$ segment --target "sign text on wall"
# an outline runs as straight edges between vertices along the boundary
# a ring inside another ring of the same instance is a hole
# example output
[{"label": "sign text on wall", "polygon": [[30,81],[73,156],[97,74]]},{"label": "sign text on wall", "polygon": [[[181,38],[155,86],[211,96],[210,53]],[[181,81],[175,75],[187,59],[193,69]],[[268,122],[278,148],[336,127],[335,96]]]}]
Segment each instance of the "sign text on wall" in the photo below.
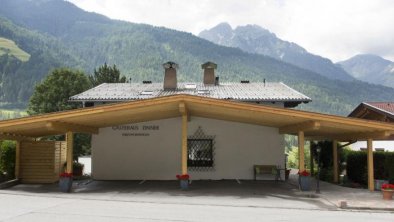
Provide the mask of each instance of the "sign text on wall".
[{"label": "sign text on wall", "polygon": [[150,136],[150,132],[155,131],[157,131],[161,128],[157,125],[141,125],[143,126],[137,125],[121,125],[119,126],[114,126],[113,125],[112,130],[117,131],[128,131],[122,133],[122,136]]}]

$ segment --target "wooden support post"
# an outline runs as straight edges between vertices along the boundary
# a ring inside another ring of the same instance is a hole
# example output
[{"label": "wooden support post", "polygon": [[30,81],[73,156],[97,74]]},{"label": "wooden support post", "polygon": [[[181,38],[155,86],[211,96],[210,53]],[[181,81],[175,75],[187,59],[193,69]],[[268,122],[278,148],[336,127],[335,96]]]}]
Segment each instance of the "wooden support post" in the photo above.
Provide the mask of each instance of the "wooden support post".
[{"label": "wooden support post", "polygon": [[186,113],[182,115],[182,153],[181,151],[182,159],[182,163],[181,161],[182,167],[182,173],[183,175],[188,173],[187,158],[188,153],[187,146],[187,138],[188,132],[187,134],[188,122],[188,116]]},{"label": "wooden support post", "polygon": [[20,149],[21,143],[20,141],[16,141],[15,159],[15,178],[18,179],[19,179],[20,175]]},{"label": "wooden support post", "polygon": [[374,171],[373,154],[373,150],[372,139],[368,139],[367,142],[367,155],[368,173],[368,187],[370,191],[374,191]]},{"label": "wooden support post", "polygon": [[66,138],[67,150],[66,159],[67,165],[66,172],[68,173],[72,173],[73,171],[73,132],[70,132],[70,131],[66,133]]},{"label": "wooden support post", "polygon": [[300,172],[305,170],[305,166],[304,153],[304,133],[303,131],[299,131],[298,134],[298,143],[299,159],[299,170]]},{"label": "wooden support post", "polygon": [[338,183],[339,176],[338,167],[338,151],[337,142],[338,141],[334,140],[331,142],[333,143],[332,147],[333,151],[333,181],[334,183]]}]

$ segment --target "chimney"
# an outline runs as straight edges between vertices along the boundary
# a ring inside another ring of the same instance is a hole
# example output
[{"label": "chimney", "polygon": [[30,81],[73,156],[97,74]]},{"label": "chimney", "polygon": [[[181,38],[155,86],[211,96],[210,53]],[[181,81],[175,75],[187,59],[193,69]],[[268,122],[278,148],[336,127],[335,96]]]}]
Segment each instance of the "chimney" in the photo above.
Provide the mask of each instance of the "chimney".
[{"label": "chimney", "polygon": [[212,62],[207,62],[203,64],[201,64],[203,70],[204,68],[204,73],[203,82],[204,84],[213,85],[215,84],[215,71],[213,71],[217,68],[217,64],[216,64]]},{"label": "chimney", "polygon": [[165,68],[164,85],[164,90],[175,90],[177,87],[177,80],[176,69],[178,68],[178,64],[177,64],[174,62],[169,61],[169,62],[163,64],[164,70]]}]

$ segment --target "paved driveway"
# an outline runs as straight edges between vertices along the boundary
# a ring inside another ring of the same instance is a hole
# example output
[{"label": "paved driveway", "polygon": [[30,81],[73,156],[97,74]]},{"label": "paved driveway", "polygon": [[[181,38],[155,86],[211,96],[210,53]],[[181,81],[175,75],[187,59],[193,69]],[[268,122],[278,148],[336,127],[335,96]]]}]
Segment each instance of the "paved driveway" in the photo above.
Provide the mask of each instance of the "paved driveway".
[{"label": "paved driveway", "polygon": [[90,200],[136,201],[149,203],[153,202],[168,203],[207,204],[221,206],[243,206],[266,207],[274,207],[300,209],[333,209],[337,208],[331,203],[319,198],[311,198],[304,194],[298,191],[297,187],[284,182],[264,181],[240,181],[231,180],[227,181],[193,181],[188,191],[183,191],[179,189],[179,185],[177,181],[81,181],[74,184],[74,189],[73,193],[69,194],[60,193],[56,184],[46,185],[19,185],[7,190],[0,191],[0,193],[17,194],[21,194],[33,196],[38,196],[62,198],[80,198]]},{"label": "paved driveway", "polygon": [[381,212],[360,212],[339,210],[331,203],[321,198],[308,198],[293,186],[282,182],[244,181],[240,184],[236,181],[193,181],[190,191],[180,191],[176,180],[164,182],[154,181],[82,181],[75,185],[74,193],[67,194],[58,192],[57,185],[19,185],[10,189],[0,191],[0,220],[9,221],[69,221],[73,220],[90,221],[223,221],[310,221],[314,220],[323,221],[394,221],[394,214]]}]

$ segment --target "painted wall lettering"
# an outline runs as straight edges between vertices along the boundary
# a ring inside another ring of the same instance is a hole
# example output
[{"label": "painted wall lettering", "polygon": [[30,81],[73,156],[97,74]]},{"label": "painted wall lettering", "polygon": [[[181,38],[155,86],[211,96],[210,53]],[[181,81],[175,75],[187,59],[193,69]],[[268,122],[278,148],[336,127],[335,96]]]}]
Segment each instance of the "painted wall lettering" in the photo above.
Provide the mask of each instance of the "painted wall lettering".
[{"label": "painted wall lettering", "polygon": [[150,132],[160,130],[160,129],[159,125],[122,125],[118,126],[114,126],[113,125],[112,130],[117,131],[129,131],[127,132],[122,132],[122,136],[150,136]]}]

